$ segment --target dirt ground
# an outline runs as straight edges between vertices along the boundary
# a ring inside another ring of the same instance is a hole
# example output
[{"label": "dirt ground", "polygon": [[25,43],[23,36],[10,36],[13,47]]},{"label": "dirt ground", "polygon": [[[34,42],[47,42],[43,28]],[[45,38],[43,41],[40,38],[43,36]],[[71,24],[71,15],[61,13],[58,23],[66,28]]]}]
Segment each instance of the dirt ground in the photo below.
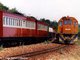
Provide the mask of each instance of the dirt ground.
[{"label": "dirt ground", "polygon": [[[78,45],[70,45],[69,47],[55,51],[49,52],[44,54],[36,55],[38,56],[26,57],[19,57],[19,59],[26,60],[80,60],[80,46]],[[50,44],[52,43],[48,44],[40,43],[42,44],[38,44],[34,45],[36,44],[23,46],[8,48],[2,49],[0,52],[0,60],[2,58],[6,58],[7,57],[16,55],[23,54],[26,52],[27,54],[27,52],[31,52],[39,50],[41,50],[54,47],[54,46],[58,46],[58,44]],[[14,56],[14,58],[15,58],[15,57]],[[11,60],[11,59],[10,58],[10,60]]]},{"label": "dirt ground", "polygon": [[5,48],[1,50],[0,51],[0,57],[4,57],[2,58],[6,57],[18,55],[31,52],[44,50],[45,49],[52,48],[56,46],[59,46],[59,44],[54,44],[50,43],[50,44],[41,43],[39,44],[27,45],[23,46],[13,47],[9,48]]},{"label": "dirt ground", "polygon": [[80,46],[74,45],[75,46],[71,46],[67,48],[56,51],[50,52],[42,55],[34,56],[27,59],[29,60],[80,60]]}]

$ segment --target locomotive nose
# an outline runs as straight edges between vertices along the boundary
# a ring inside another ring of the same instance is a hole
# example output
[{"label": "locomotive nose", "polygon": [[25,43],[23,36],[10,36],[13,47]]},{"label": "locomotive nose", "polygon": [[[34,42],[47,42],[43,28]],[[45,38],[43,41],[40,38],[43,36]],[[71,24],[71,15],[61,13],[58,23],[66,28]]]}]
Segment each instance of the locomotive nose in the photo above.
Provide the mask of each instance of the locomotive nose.
[{"label": "locomotive nose", "polygon": [[72,29],[68,28],[65,28],[65,30],[70,31]]},{"label": "locomotive nose", "polygon": [[65,25],[63,29],[63,33],[65,33],[70,34],[72,31],[71,26]]}]

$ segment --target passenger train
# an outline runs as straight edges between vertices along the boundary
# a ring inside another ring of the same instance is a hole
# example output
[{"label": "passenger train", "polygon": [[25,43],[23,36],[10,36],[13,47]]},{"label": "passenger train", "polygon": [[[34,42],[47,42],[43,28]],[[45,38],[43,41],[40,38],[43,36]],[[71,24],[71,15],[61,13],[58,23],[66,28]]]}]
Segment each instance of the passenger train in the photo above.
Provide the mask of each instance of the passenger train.
[{"label": "passenger train", "polygon": [[45,40],[47,40],[55,35],[54,32],[53,28],[49,27],[46,23],[39,21],[34,18],[30,17],[26,16],[28,17],[24,16],[23,16],[16,14],[15,14],[8,12],[4,11],[0,11],[0,44],[3,45],[7,45],[14,44],[12,45],[18,44],[22,44],[20,45],[25,44],[29,44],[33,43],[42,42]]},{"label": "passenger train", "polygon": [[30,44],[35,43],[42,42],[46,40],[49,40],[51,38],[55,38],[53,41],[64,43],[72,44],[76,42],[74,41],[77,41],[78,37],[78,21],[73,17],[68,17],[70,16],[64,17],[62,17],[58,22],[58,32],[56,32],[53,28],[48,26],[49,25],[45,23],[37,20],[38,19],[32,18],[34,17],[24,16],[20,15],[4,11],[0,11],[0,45],[6,46],[9,45],[19,45],[19,44],[21,45],[26,44]]}]

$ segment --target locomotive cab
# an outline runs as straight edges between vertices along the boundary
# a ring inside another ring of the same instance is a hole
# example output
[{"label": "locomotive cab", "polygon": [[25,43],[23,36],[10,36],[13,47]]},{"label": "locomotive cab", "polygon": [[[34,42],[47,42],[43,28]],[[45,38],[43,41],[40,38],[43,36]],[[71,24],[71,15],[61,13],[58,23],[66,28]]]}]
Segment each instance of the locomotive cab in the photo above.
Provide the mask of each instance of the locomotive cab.
[{"label": "locomotive cab", "polygon": [[78,28],[78,21],[73,17],[63,17],[59,20],[58,25],[58,30],[59,36],[59,40],[64,43],[75,43],[73,42],[77,40]]}]

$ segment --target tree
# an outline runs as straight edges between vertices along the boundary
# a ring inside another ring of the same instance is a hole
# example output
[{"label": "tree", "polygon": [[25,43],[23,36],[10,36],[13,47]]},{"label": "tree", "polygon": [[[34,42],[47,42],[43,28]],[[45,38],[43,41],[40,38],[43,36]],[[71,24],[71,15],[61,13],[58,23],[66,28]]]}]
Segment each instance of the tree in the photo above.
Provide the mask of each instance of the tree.
[{"label": "tree", "polygon": [[36,20],[38,19],[33,16],[27,16]]},{"label": "tree", "polygon": [[1,3],[0,4],[0,10],[5,10],[5,11],[9,10],[9,8],[5,6]]},{"label": "tree", "polygon": [[25,14],[23,14],[19,12],[17,12],[19,11],[15,9],[17,8],[13,8],[9,10],[11,12],[17,14],[25,16],[23,15]]},{"label": "tree", "polygon": [[58,23],[56,21],[52,21],[54,22],[51,22],[51,26],[57,31],[58,27]]},{"label": "tree", "polygon": [[39,20],[46,23],[46,19],[44,18],[42,18]]},{"label": "tree", "polygon": [[50,26],[51,23],[49,19],[45,19],[47,20],[45,22]]},{"label": "tree", "polygon": [[17,12],[16,8],[13,8],[8,11],[15,13],[13,12]]}]

